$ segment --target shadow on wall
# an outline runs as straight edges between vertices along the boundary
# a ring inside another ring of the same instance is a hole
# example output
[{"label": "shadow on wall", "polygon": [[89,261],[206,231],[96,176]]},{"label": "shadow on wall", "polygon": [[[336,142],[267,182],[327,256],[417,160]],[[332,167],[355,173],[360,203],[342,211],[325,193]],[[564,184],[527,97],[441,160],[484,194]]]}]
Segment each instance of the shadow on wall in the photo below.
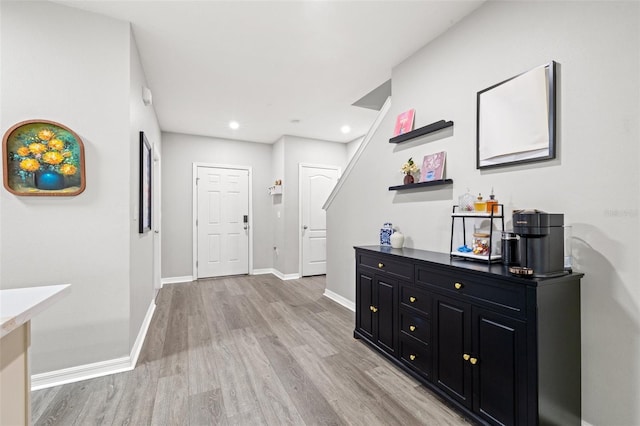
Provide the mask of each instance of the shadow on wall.
[{"label": "shadow on wall", "polygon": [[[574,270],[586,273],[581,285],[582,349],[582,419],[592,425],[607,424],[630,425],[639,417],[638,397],[640,390],[638,383],[640,372],[638,341],[640,343],[640,308],[635,302],[615,268],[602,254],[582,239],[573,237]],[[574,224],[575,235],[589,235],[591,241],[602,241],[608,238],[597,228],[588,224]],[[615,394],[615,398],[608,398],[607,409],[594,411],[586,402],[596,400],[603,394]],[[614,255],[621,259],[626,255],[619,243]],[[608,240],[606,246],[617,246],[614,241]],[[596,366],[609,366],[606,370]]]}]

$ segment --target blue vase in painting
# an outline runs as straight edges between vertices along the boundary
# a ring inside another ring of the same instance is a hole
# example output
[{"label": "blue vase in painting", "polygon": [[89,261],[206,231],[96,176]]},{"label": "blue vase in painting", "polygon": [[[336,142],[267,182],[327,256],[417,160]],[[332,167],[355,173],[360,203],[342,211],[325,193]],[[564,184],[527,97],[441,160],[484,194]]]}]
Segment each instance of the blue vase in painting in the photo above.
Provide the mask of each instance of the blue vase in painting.
[{"label": "blue vase in painting", "polygon": [[393,231],[392,224],[390,223],[384,223],[383,227],[380,230],[380,245],[383,246],[391,246],[391,242],[390,238]]},{"label": "blue vase in painting", "polygon": [[59,190],[64,188],[64,176],[58,172],[52,171],[43,171],[35,174],[35,187],[41,190]]}]

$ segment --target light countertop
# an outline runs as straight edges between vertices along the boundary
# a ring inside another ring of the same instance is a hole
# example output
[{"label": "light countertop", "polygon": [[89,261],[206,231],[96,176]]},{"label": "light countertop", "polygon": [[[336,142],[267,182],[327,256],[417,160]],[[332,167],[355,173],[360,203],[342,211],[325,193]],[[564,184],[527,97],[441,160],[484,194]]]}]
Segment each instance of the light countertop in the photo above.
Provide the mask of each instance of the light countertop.
[{"label": "light countertop", "polygon": [[0,339],[33,318],[65,295],[70,291],[70,284],[56,285],[24,288],[0,290]]}]

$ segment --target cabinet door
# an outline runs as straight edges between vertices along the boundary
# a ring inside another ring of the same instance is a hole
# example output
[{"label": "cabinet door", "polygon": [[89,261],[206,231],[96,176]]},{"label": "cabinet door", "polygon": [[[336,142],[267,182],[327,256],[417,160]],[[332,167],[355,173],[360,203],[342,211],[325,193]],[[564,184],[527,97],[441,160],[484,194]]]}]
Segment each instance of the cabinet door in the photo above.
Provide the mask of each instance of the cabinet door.
[{"label": "cabinet door", "polygon": [[436,385],[460,403],[470,408],[472,404],[471,364],[468,359],[471,352],[471,308],[468,304],[444,297],[437,294],[434,298],[434,377]]},{"label": "cabinet door", "polygon": [[474,350],[472,356],[478,361],[473,366],[474,400],[473,409],[480,415],[492,424],[505,425],[527,424],[527,400],[526,341],[526,330],[525,323],[490,311],[473,307],[472,311],[473,319]]},{"label": "cabinet door", "polygon": [[374,283],[376,290],[374,293],[374,305],[377,309],[374,315],[375,322],[374,333],[377,339],[377,344],[390,353],[395,353],[397,345],[397,310],[398,304],[397,299],[397,281],[375,276]]},{"label": "cabinet door", "polygon": [[375,288],[373,276],[362,272],[358,271],[356,286],[356,329],[371,340],[373,340],[374,332],[374,314],[371,309],[374,304],[374,299],[373,297]]}]

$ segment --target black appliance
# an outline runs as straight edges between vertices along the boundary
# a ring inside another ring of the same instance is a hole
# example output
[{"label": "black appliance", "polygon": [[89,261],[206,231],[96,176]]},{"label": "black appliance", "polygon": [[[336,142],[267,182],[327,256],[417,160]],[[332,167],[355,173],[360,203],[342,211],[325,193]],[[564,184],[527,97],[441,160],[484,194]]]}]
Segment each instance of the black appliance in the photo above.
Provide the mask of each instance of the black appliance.
[{"label": "black appliance", "polygon": [[518,246],[520,266],[533,269],[533,277],[545,277],[561,275],[565,274],[564,267],[564,215],[547,213],[539,210],[513,210],[513,232],[519,236]]}]

